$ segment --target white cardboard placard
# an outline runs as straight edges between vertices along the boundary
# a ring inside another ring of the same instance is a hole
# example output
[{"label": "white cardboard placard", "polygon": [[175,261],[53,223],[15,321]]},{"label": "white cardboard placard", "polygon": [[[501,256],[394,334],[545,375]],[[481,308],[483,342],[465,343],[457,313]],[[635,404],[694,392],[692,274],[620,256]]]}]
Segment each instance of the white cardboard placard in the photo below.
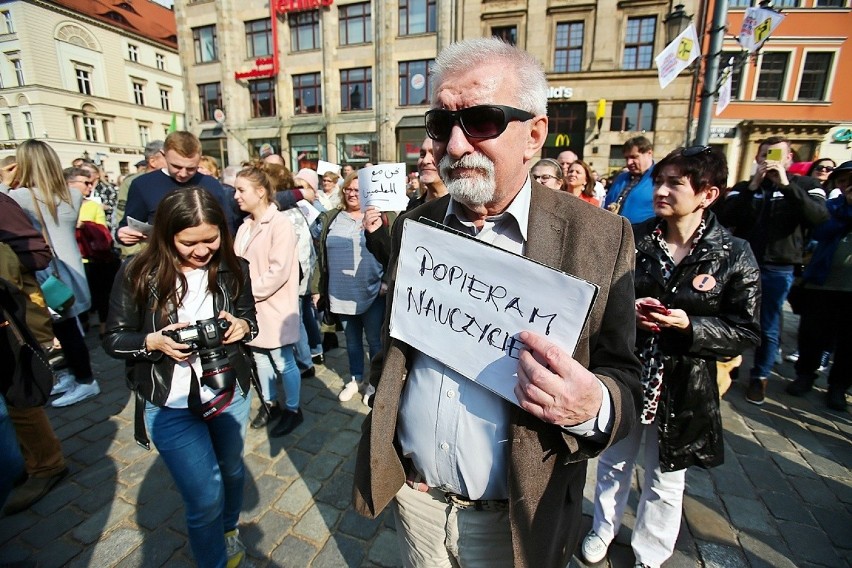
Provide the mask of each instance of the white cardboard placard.
[{"label": "white cardboard placard", "polygon": [[359,190],[362,209],[371,206],[375,206],[381,211],[403,211],[408,207],[409,199],[406,193],[407,183],[405,163],[395,163],[393,164],[381,164],[367,168],[363,168],[358,171]]},{"label": "white cardboard placard", "polygon": [[331,172],[340,175],[341,171],[341,166],[337,164],[332,163],[321,160],[319,160],[317,166],[317,173],[320,178],[324,173]]},{"label": "white cardboard placard", "polygon": [[586,281],[468,237],[406,218],[403,227],[390,323],[390,334],[515,404],[519,404],[513,390],[517,382],[517,361],[524,346],[517,337],[521,331],[528,330],[545,336],[569,353],[573,354],[597,292],[597,286]]}]

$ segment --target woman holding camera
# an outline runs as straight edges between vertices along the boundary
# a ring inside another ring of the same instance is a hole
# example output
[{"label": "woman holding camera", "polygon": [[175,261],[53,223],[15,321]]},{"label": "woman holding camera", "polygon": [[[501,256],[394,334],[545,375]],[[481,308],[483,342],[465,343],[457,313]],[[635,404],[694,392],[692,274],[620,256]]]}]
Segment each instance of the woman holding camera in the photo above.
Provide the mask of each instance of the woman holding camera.
[{"label": "woman holding camera", "polygon": [[242,502],[245,471],[242,456],[249,411],[250,361],[243,344],[257,336],[256,314],[247,264],[235,255],[225,213],[213,195],[199,187],[175,190],[162,199],[157,209],[148,247],[120,268],[112,293],[104,347],[109,355],[126,360],[128,385],[136,392],[136,440],[147,448],[149,433],[183,496],[190,544],[198,567],[238,566],[246,552],[238,537],[237,524]]},{"label": "woman holding camera", "polygon": [[[235,182],[235,198],[240,209],[248,215],[238,230],[235,240],[235,253],[249,261],[252,286],[261,332],[250,344],[263,392],[264,403],[251,423],[251,428],[262,428],[271,419],[282,417],[269,434],[273,437],[286,435],[303,422],[300,406],[301,375],[294,356],[294,348],[300,337],[299,294],[299,261],[295,229],[287,215],[279,211],[275,203],[275,189],[279,184],[274,173],[276,166],[260,163],[248,166],[238,173]],[[284,409],[276,401],[276,384],[279,380],[284,386]]]},{"label": "woman holding camera", "polygon": [[727,166],[723,154],[705,145],[676,150],[657,163],[652,172],[654,218],[633,226],[636,250],[635,276],[637,341],[635,351],[643,365],[640,424],[624,439],[605,450],[599,458],[592,529],[582,542],[582,553],[588,563],[601,562],[620,527],[641,442],[645,437],[644,476],[631,543],[638,567],[657,568],[671,556],[679,533],[686,468],[695,465],[709,469],[723,463],[722,429],[716,373],[716,359],[733,356],[754,345],[759,339],[759,269],[749,245],[723,228],[709,208],[727,184]]}]

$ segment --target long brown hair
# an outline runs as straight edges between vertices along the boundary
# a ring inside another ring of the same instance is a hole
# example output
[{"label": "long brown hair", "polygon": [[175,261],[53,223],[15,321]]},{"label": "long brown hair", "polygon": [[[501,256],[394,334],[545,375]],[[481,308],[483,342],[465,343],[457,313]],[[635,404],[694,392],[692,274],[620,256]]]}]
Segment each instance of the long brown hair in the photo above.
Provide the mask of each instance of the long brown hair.
[{"label": "long brown hair", "polygon": [[29,139],[20,144],[16,152],[16,158],[18,169],[17,175],[20,181],[20,186],[30,188],[44,202],[54,221],[58,221],[57,207],[60,200],[72,205],[71,193],[65,181],[61,164],[57,154],[48,144],[36,139]]},{"label": "long brown hair", "polygon": [[225,214],[220,204],[207,190],[199,187],[177,189],[166,195],[160,202],[156,212],[149,244],[142,252],[131,260],[127,268],[126,285],[130,286],[136,306],[144,309],[148,302],[149,297],[153,296],[153,307],[162,322],[166,322],[170,311],[180,305],[187,290],[186,279],[181,269],[181,259],[174,242],[175,235],[187,228],[195,227],[205,223],[218,227],[220,234],[220,247],[213,255],[208,265],[208,289],[214,294],[218,286],[217,275],[223,265],[230,270],[232,278],[227,287],[233,302],[240,295],[243,277],[242,268],[235,253]]}]

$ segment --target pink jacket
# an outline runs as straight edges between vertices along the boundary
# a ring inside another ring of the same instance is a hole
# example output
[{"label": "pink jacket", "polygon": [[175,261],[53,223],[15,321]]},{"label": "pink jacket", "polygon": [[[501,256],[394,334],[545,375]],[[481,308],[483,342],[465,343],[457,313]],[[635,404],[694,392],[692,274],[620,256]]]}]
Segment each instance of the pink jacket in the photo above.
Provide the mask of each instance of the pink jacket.
[{"label": "pink jacket", "polygon": [[[258,222],[248,216],[238,230],[235,240],[235,253],[249,261],[252,289],[256,304],[259,333],[249,346],[270,349],[297,343],[300,334],[298,301],[299,265],[296,234],[291,221],[272,204]],[[242,243],[249,232],[248,243]]]}]

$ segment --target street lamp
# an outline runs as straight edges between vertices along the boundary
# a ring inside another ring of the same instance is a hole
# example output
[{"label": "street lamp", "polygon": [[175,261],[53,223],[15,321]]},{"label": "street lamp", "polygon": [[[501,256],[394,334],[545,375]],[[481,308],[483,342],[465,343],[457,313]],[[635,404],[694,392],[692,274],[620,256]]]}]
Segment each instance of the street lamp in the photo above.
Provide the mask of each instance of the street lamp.
[{"label": "street lamp", "polygon": [[707,145],[709,140],[710,126],[712,118],[713,103],[716,95],[719,70],[719,61],[721,56],[726,25],[728,1],[723,0],[716,0],[709,34],[709,51],[705,58],[705,72],[700,101],[699,117],[694,144],[699,145]]},{"label": "street lamp", "polygon": [[684,31],[692,20],[692,16],[685,12],[683,4],[677,4],[672,11],[663,21],[666,27],[667,44],[671,43],[678,36]]}]

